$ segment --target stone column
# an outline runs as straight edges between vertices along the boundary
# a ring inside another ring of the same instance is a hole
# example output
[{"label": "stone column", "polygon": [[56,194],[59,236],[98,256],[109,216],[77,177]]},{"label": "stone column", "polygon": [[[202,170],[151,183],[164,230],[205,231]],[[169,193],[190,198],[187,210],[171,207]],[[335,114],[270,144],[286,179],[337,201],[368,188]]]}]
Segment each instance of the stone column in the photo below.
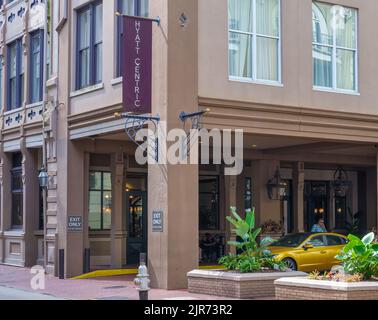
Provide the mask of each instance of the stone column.
[{"label": "stone column", "polygon": [[111,243],[111,264],[112,268],[122,268],[125,261],[125,252],[126,254],[125,242],[124,217],[125,215],[123,203],[125,194],[124,189],[124,157],[122,152],[119,152],[113,155],[112,159],[113,191],[113,197],[112,201],[113,205],[112,220]]},{"label": "stone column", "polygon": [[294,163],[293,172],[293,199],[294,221],[294,228],[296,232],[304,232],[305,228],[304,223],[304,184],[305,180],[304,162],[298,162]]},{"label": "stone column", "polygon": [[38,165],[38,149],[27,149],[22,140],[21,149],[23,157],[23,174],[22,172],[24,186],[23,199],[23,221],[25,236],[25,248],[24,252],[25,258],[25,264],[27,268],[36,265],[38,256],[38,246],[37,239],[34,233],[38,230],[39,210],[39,187],[38,172],[39,174]]},{"label": "stone column", "polygon": [[[148,197],[148,264],[153,288],[174,289],[187,287],[187,272],[198,267],[199,237],[198,196],[198,165],[182,165],[163,164],[149,166]],[[192,112],[198,111],[198,74],[197,62],[198,54],[197,50],[198,24],[197,20],[198,8],[197,0],[188,1],[184,0],[155,0],[150,2],[150,17],[160,16],[161,20],[160,27],[153,25],[153,48],[155,58],[153,62],[153,114],[159,113],[162,120],[160,126],[168,130],[183,127],[178,118],[181,111]],[[154,211],[162,211],[164,221],[163,232],[152,232],[152,219]],[[188,24],[184,27],[180,26],[179,18],[182,13],[189,17]]]},{"label": "stone column", "polygon": [[[68,217],[80,217],[83,223],[85,216],[84,212],[85,208],[84,200],[85,198],[85,185],[84,181],[85,173],[85,154],[79,143],[75,143],[65,139],[60,140],[58,147],[58,158],[60,159],[58,163],[58,192],[57,196],[58,208],[58,225],[59,233],[57,250],[64,249],[65,253],[64,263],[65,271],[65,277],[69,278],[83,274],[84,247],[85,241],[83,225],[81,230],[72,232],[68,230]],[[56,260],[56,266],[58,266],[60,261]]]},{"label": "stone column", "polygon": [[10,173],[11,167],[11,157],[7,154],[3,152],[3,144],[0,144],[0,155],[1,159],[0,170],[0,228],[0,263],[4,262],[5,256],[5,252],[3,236],[5,231],[9,230],[11,223],[10,219],[11,215],[10,187],[11,183],[11,177]]},{"label": "stone column", "polygon": [[280,217],[281,204],[279,200],[271,200],[268,195],[267,188],[267,183],[275,174],[281,163],[277,160],[259,160],[257,161],[253,161],[252,167],[253,181],[253,193],[254,203],[256,211],[256,226],[259,226],[270,219],[279,223]]},{"label": "stone column", "polygon": [[[236,207],[239,214],[243,214],[242,213],[237,206],[237,176],[225,176],[225,180],[226,210],[226,216],[231,215],[230,210],[231,207]],[[236,235],[233,231],[232,233],[232,228],[230,224],[226,222],[227,241],[236,241]],[[236,248],[232,246],[227,245],[227,249],[226,251],[233,254],[236,254]]]},{"label": "stone column", "polygon": [[56,141],[50,137],[46,140],[47,148],[47,169],[49,177],[49,187],[47,192],[45,221],[44,248],[44,259],[46,272],[58,276],[58,267],[57,250],[59,246],[58,243],[58,202],[59,194],[57,184],[58,168],[55,145]]}]

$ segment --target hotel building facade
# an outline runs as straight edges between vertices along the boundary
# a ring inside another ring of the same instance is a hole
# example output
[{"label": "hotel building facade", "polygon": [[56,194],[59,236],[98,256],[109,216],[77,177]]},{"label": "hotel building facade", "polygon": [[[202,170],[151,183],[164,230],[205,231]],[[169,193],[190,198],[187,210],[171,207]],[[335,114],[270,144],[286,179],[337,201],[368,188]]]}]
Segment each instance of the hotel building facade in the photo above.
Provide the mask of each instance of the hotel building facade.
[{"label": "hotel building facade", "polygon": [[[274,230],[276,234],[309,231],[317,216],[324,216],[329,230],[343,230],[355,222],[362,233],[377,226],[378,211],[377,198],[378,129],[377,88],[378,60],[374,58],[378,49],[378,40],[371,36],[378,13],[378,3],[373,0],[334,0],[330,2],[306,0],[123,0],[91,1],[85,0],[23,1],[14,0],[2,3],[0,14],[1,99],[0,236],[0,263],[28,267],[39,263],[56,276],[63,271],[66,278],[80,275],[86,271],[107,268],[117,269],[139,264],[139,253],[146,252],[153,287],[170,289],[187,287],[186,273],[230,250],[226,241],[235,237],[224,219],[233,205],[241,212],[256,207],[258,224]],[[239,176],[225,176],[225,165],[156,165],[140,166],[135,159],[136,144],[125,133],[125,120],[114,116],[122,111],[122,57],[122,20],[116,13],[160,18],[160,25],[153,24],[152,115],[159,114],[166,129],[182,128],[179,113],[211,109],[202,120],[205,129],[244,129],[244,170]],[[211,257],[205,257],[201,249],[202,238],[212,239],[218,243]],[[44,193],[38,185],[38,174],[44,162],[49,176],[48,188]],[[152,215],[161,212],[163,219],[161,232],[153,232]],[[276,198],[273,193],[274,183],[286,189]],[[79,222],[76,231],[68,226],[72,218]]]}]

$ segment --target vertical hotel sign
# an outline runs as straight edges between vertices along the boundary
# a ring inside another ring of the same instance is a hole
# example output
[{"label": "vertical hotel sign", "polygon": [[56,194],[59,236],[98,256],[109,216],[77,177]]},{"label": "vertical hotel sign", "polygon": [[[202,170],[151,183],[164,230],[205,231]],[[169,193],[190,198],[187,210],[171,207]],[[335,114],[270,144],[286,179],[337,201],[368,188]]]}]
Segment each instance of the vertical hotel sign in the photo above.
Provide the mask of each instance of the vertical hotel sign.
[{"label": "vertical hotel sign", "polygon": [[144,114],[152,112],[151,104],[152,96],[151,92],[152,88],[152,21],[138,17],[123,16],[123,55],[122,59],[123,93],[123,103],[125,111],[137,114]]}]

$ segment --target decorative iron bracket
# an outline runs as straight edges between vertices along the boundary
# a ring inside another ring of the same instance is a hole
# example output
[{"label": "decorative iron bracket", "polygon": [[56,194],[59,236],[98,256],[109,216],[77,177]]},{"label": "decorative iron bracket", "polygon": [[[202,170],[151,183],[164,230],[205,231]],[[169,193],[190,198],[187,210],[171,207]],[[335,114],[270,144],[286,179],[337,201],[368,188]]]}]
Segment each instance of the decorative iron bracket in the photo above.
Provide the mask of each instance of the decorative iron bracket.
[{"label": "decorative iron bracket", "polygon": [[179,119],[183,122],[184,129],[185,128],[186,122],[190,119],[192,123],[192,125],[191,129],[196,130],[200,130],[202,129],[202,125],[201,121],[204,115],[210,112],[209,108],[205,110],[193,113],[189,113],[183,112],[179,115]]},{"label": "decorative iron bracket", "polygon": [[[191,142],[192,138],[191,134],[191,130],[196,130],[200,131],[202,128],[202,122],[201,122],[204,115],[210,112],[210,109],[206,109],[198,112],[190,113],[182,112],[179,116],[180,121],[183,123],[183,127],[186,132],[187,136],[186,146],[187,150],[187,155],[191,154],[190,153],[191,147]],[[191,128],[188,132],[186,129],[186,124],[189,119],[191,122]]]},{"label": "decorative iron bracket", "polygon": [[141,115],[136,115],[129,113],[115,113],[115,117],[126,119],[125,126],[125,131],[128,136],[138,147],[142,144],[136,140],[138,131],[144,128],[148,122],[152,123],[154,127],[154,134],[155,138],[153,142],[149,141],[148,142],[149,149],[152,149],[154,152],[154,158],[157,163],[159,160],[159,143],[157,135],[158,125],[161,119],[159,114],[155,116]]},{"label": "decorative iron bracket", "polygon": [[[147,20],[157,23],[157,26],[160,26],[161,22],[161,19],[158,15],[156,18],[142,17],[136,17],[140,20]],[[121,17],[128,17],[135,18],[135,16],[125,14],[119,13],[121,12],[116,12],[115,15]]]}]

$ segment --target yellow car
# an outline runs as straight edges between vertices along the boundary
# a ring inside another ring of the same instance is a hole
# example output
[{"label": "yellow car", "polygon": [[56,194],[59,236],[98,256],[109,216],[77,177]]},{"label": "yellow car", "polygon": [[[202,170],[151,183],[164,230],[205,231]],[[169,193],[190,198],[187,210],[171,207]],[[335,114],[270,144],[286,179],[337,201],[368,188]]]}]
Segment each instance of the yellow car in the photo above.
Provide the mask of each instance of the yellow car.
[{"label": "yellow car", "polygon": [[299,271],[310,272],[316,270],[320,271],[329,270],[334,266],[341,264],[335,257],[345,246],[348,242],[348,238],[343,235],[334,233],[297,233],[295,234],[290,234],[271,244],[268,249],[271,251],[277,261],[284,261],[290,269]]}]

